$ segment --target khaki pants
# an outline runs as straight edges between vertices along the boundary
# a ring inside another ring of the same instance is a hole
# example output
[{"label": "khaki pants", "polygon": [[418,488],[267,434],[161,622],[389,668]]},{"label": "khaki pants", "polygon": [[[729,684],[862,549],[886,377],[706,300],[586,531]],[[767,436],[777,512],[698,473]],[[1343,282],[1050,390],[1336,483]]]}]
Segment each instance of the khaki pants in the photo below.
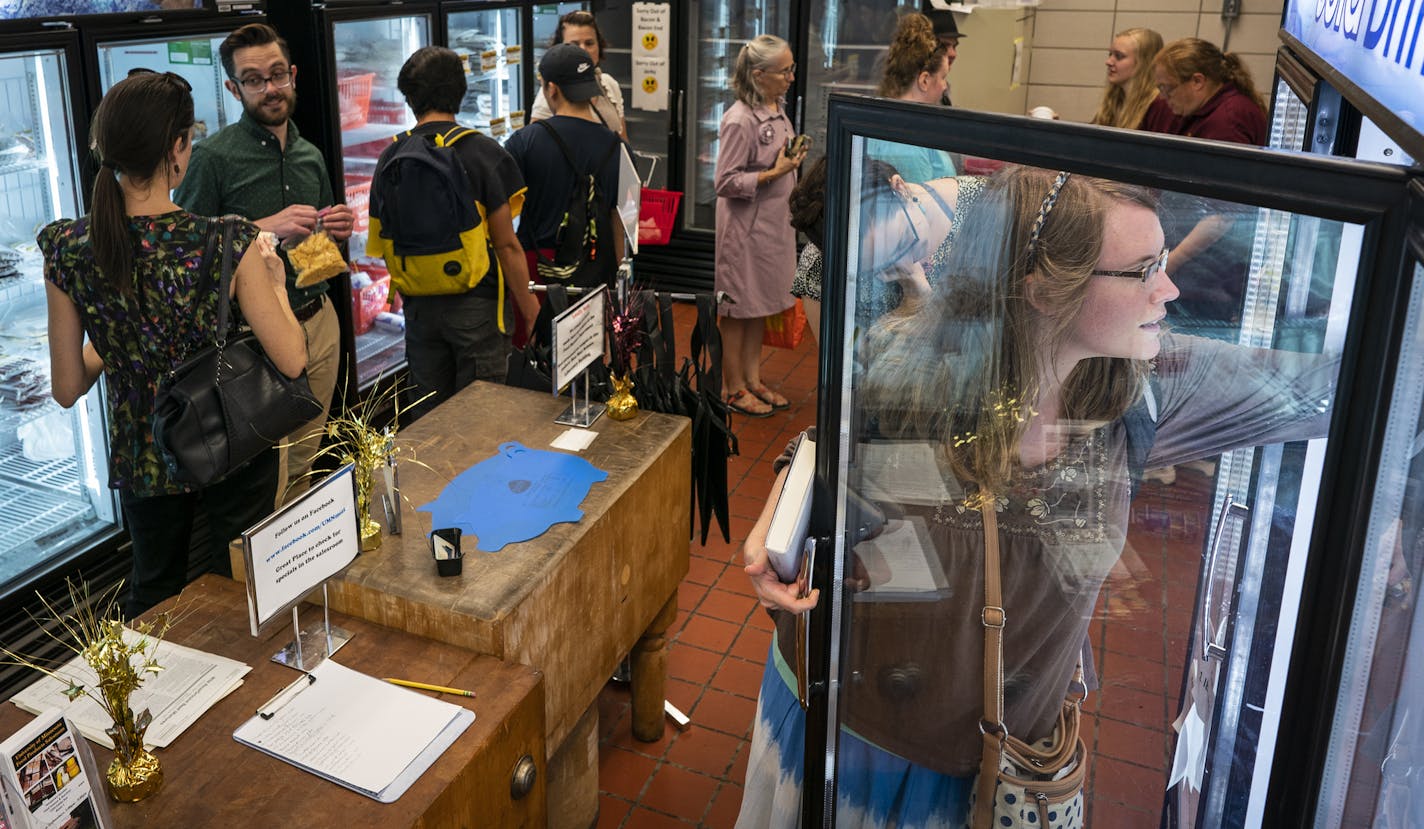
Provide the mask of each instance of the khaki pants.
[{"label": "khaki pants", "polygon": [[280,452],[279,484],[275,505],[281,505],[307,491],[312,479],[310,475],[313,459],[320,446],[322,433],[325,426],[338,376],[340,336],[338,319],[330,300],[324,296],[322,309],[302,324],[306,339],[308,354],[307,371],[309,384],[315,397],[324,403],[321,414],[286,437]]}]

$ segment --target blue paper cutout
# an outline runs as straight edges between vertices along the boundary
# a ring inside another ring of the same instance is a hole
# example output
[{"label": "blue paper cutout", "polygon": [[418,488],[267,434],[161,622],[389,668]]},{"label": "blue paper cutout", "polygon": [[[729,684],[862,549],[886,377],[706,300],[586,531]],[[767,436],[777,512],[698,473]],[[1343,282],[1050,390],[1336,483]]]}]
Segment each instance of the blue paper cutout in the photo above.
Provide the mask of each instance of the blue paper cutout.
[{"label": "blue paper cutout", "polygon": [[432,513],[434,528],[459,527],[464,534],[478,537],[477,549],[487,552],[496,552],[508,544],[533,539],[557,522],[577,522],[584,514],[579,507],[593,483],[604,481],[609,475],[580,457],[564,453],[529,449],[515,441],[500,445],[498,453],[461,473],[445,487],[435,501],[419,506],[418,510]]}]

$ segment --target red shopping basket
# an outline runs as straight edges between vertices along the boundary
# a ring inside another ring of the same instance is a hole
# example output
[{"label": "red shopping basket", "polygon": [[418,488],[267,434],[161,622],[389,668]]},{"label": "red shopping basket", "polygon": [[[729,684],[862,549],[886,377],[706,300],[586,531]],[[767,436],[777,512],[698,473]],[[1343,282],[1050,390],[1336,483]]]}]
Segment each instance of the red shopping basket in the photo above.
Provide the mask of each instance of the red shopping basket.
[{"label": "red shopping basket", "polygon": [[669,245],[682,195],[682,192],[654,189],[644,187],[641,192],[641,198],[638,225],[638,240],[640,245]]}]

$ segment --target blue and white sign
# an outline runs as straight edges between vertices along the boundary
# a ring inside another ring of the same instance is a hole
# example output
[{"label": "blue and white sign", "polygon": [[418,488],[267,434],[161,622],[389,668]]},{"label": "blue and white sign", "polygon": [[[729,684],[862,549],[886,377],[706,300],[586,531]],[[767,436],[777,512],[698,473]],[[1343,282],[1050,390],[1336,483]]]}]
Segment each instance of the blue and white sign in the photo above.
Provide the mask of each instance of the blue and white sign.
[{"label": "blue and white sign", "polygon": [[1290,0],[1285,23],[1285,29],[1417,133],[1424,133],[1424,46],[1421,42],[1421,27],[1424,23],[1424,4],[1414,0]]}]

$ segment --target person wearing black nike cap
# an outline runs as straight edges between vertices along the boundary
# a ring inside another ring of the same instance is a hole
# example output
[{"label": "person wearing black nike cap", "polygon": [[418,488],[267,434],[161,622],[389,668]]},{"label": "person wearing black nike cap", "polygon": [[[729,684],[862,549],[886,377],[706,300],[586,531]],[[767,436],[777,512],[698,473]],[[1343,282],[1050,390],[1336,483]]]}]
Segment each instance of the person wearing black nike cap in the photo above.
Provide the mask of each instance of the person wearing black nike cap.
[{"label": "person wearing black nike cap", "polygon": [[[599,120],[591,100],[603,93],[592,58],[582,47],[566,42],[547,49],[538,66],[543,94],[554,114],[551,118],[528,124],[509,138],[504,147],[518,164],[529,188],[517,235],[526,253],[530,275],[539,281],[537,266],[541,257],[552,262],[560,225],[572,192],[581,177],[592,176],[608,215],[599,229],[600,246],[606,245],[612,255],[599,255],[598,281],[610,284],[623,251],[623,232],[616,213],[617,204],[620,137]],[[558,141],[568,148],[568,160]]]}]

